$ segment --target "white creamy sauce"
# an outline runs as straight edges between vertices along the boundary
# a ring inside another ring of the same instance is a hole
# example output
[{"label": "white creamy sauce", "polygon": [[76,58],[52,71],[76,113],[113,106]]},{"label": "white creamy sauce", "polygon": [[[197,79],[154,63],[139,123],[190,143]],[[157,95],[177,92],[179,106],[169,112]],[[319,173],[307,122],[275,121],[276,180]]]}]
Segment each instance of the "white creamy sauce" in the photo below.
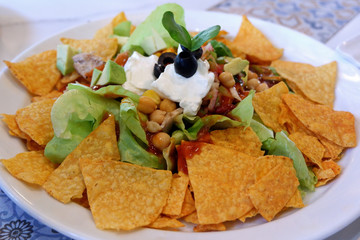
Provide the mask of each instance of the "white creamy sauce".
[{"label": "white creamy sauce", "polygon": [[143,94],[143,92],[151,88],[151,83],[155,80],[155,76],[153,74],[154,66],[156,62],[157,64],[158,58],[155,54],[148,57],[142,55],[135,51],[129,58],[125,64],[124,68],[126,75],[126,82],[122,86],[126,89],[135,93],[139,95]]},{"label": "white creamy sauce", "polygon": [[184,108],[184,113],[187,115],[193,116],[197,114],[202,102],[202,98],[206,96],[210,89],[214,81],[214,74],[208,71],[209,69],[209,64],[207,61],[203,61],[199,59],[198,62],[198,68],[195,74],[191,78],[186,78],[176,73],[174,68],[174,64],[167,65],[163,73],[159,77],[158,79],[151,84],[152,89],[153,89],[163,97],[171,100],[175,102],[179,102],[180,107]]}]

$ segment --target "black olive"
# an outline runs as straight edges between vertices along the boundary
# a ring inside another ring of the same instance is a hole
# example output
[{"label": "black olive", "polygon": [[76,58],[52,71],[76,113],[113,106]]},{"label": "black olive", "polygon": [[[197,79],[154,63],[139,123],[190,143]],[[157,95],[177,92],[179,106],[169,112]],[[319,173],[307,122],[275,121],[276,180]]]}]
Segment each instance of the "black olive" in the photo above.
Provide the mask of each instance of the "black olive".
[{"label": "black olive", "polygon": [[[202,56],[203,50],[201,46],[200,48],[196,50],[191,52],[193,54],[196,59],[198,59]],[[190,52],[190,50],[182,45],[180,45],[182,50],[186,52]]]},{"label": "black olive", "polygon": [[164,71],[165,67],[161,65],[157,64],[155,64],[154,67],[153,73],[156,78],[158,78],[163,71]]},{"label": "black olive", "polygon": [[176,73],[184,77],[188,78],[194,75],[197,70],[197,68],[198,64],[196,59],[193,54],[187,51],[184,51],[182,52],[176,56],[174,64],[175,70]]},{"label": "black olive", "polygon": [[202,48],[200,46],[200,48],[192,52],[192,53],[196,59],[198,59],[202,56],[203,52]]},{"label": "black olive", "polygon": [[164,66],[164,67],[169,64],[174,63],[175,57],[176,59],[176,54],[172,52],[166,52],[162,54],[161,54],[158,60],[158,64]]}]

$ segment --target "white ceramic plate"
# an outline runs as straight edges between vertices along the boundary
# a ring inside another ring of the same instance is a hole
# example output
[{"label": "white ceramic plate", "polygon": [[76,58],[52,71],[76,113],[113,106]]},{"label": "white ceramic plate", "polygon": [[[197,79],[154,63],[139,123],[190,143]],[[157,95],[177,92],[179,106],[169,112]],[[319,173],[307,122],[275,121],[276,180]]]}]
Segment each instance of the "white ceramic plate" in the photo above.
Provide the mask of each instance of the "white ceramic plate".
[{"label": "white ceramic plate", "polygon": [[[142,229],[130,232],[103,231],[96,229],[89,211],[75,204],[69,204],[65,205],[52,198],[42,189],[29,186],[9,175],[1,164],[0,169],[0,186],[14,202],[34,217],[65,235],[77,239],[174,239],[261,239],[265,238],[270,239],[322,239],[340,230],[360,215],[360,161],[355,157],[360,155],[360,147],[347,150],[340,164],[343,168],[341,175],[327,186],[317,189],[315,193],[309,194],[305,197],[306,208],[288,211],[269,223],[259,217],[244,224],[238,223],[229,225],[229,230],[223,232],[191,233],[192,226],[188,226],[181,232],[177,232],[148,229]],[[297,32],[266,22],[250,18],[254,25],[263,31],[275,45],[285,49],[283,59],[310,63],[314,65],[321,65],[334,60],[338,62],[339,70],[335,105],[335,109],[350,111],[356,115],[357,135],[360,136],[359,130],[360,96],[360,71],[342,59],[333,51],[319,42]],[[10,71],[6,70],[0,74],[0,112],[14,114],[18,108],[24,107],[29,102],[30,98],[22,86],[13,80]],[[186,11],[186,21],[188,29],[194,30],[203,29],[218,23],[233,36],[237,33],[241,22],[241,16],[218,13],[197,11]],[[60,37],[83,38],[91,38],[98,29],[108,23],[110,19],[92,22],[67,30],[33,46],[12,61],[18,61],[39,52],[50,49],[55,49]],[[9,158],[25,149],[22,143],[18,140],[9,136],[3,123],[0,128],[0,158]],[[147,13],[127,14],[134,24],[139,24],[147,15]]]}]

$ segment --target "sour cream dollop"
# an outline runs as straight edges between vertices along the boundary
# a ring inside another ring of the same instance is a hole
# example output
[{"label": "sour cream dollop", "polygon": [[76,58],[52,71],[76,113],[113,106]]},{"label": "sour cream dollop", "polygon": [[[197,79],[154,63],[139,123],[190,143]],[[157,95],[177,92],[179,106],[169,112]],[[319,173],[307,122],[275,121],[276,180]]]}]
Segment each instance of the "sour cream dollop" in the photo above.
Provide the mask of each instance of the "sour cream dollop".
[{"label": "sour cream dollop", "polygon": [[147,90],[151,88],[151,84],[155,81],[155,77],[153,73],[155,63],[157,63],[158,59],[157,55],[152,55],[148,57],[142,55],[135,51],[129,58],[124,66],[124,68],[126,75],[126,82],[122,85],[125,89],[133,92],[139,95],[141,95]]},{"label": "sour cream dollop", "polygon": [[198,68],[195,74],[189,78],[186,78],[180,75],[175,72],[174,64],[168,64],[165,68],[164,72],[160,74],[159,78],[152,83],[151,86],[154,90],[164,98],[167,98],[175,102],[179,102],[180,107],[184,108],[184,114],[191,116],[196,115],[201,106],[202,100],[208,93],[213,83],[215,77],[213,72],[209,72],[209,64],[207,61],[203,61],[200,59],[196,61],[198,61]]}]

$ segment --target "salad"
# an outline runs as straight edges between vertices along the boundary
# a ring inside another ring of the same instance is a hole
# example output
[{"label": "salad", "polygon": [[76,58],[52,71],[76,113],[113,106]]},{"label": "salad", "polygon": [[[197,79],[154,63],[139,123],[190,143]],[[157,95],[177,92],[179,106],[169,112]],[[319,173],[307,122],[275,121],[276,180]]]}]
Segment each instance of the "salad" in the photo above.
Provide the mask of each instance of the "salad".
[{"label": "salad", "polygon": [[8,126],[11,135],[24,139],[29,151],[2,161],[3,165],[16,177],[29,183],[39,185],[52,196],[63,203],[76,202],[91,210],[96,226],[101,229],[130,230],[141,227],[165,229],[182,227],[184,222],[195,223],[194,231],[226,230],[225,221],[244,221],[259,214],[269,222],[288,208],[301,208],[307,193],[335,178],[342,171],[337,162],[345,148],[356,147],[354,118],[351,113],[332,110],[336,80],[336,62],[316,67],[311,65],[280,60],[283,50],[276,47],[244,16],[242,24],[236,37],[232,39],[217,25],[196,33],[189,33],[185,26],[183,9],[177,4],[164,4],[153,11],[144,22],[134,27],[122,12],[108,25],[96,32],[94,39],[81,40],[64,38],[57,49],[40,53],[18,63],[6,62],[11,72],[34,96],[33,103],[12,115],[3,113],[3,120]]}]

